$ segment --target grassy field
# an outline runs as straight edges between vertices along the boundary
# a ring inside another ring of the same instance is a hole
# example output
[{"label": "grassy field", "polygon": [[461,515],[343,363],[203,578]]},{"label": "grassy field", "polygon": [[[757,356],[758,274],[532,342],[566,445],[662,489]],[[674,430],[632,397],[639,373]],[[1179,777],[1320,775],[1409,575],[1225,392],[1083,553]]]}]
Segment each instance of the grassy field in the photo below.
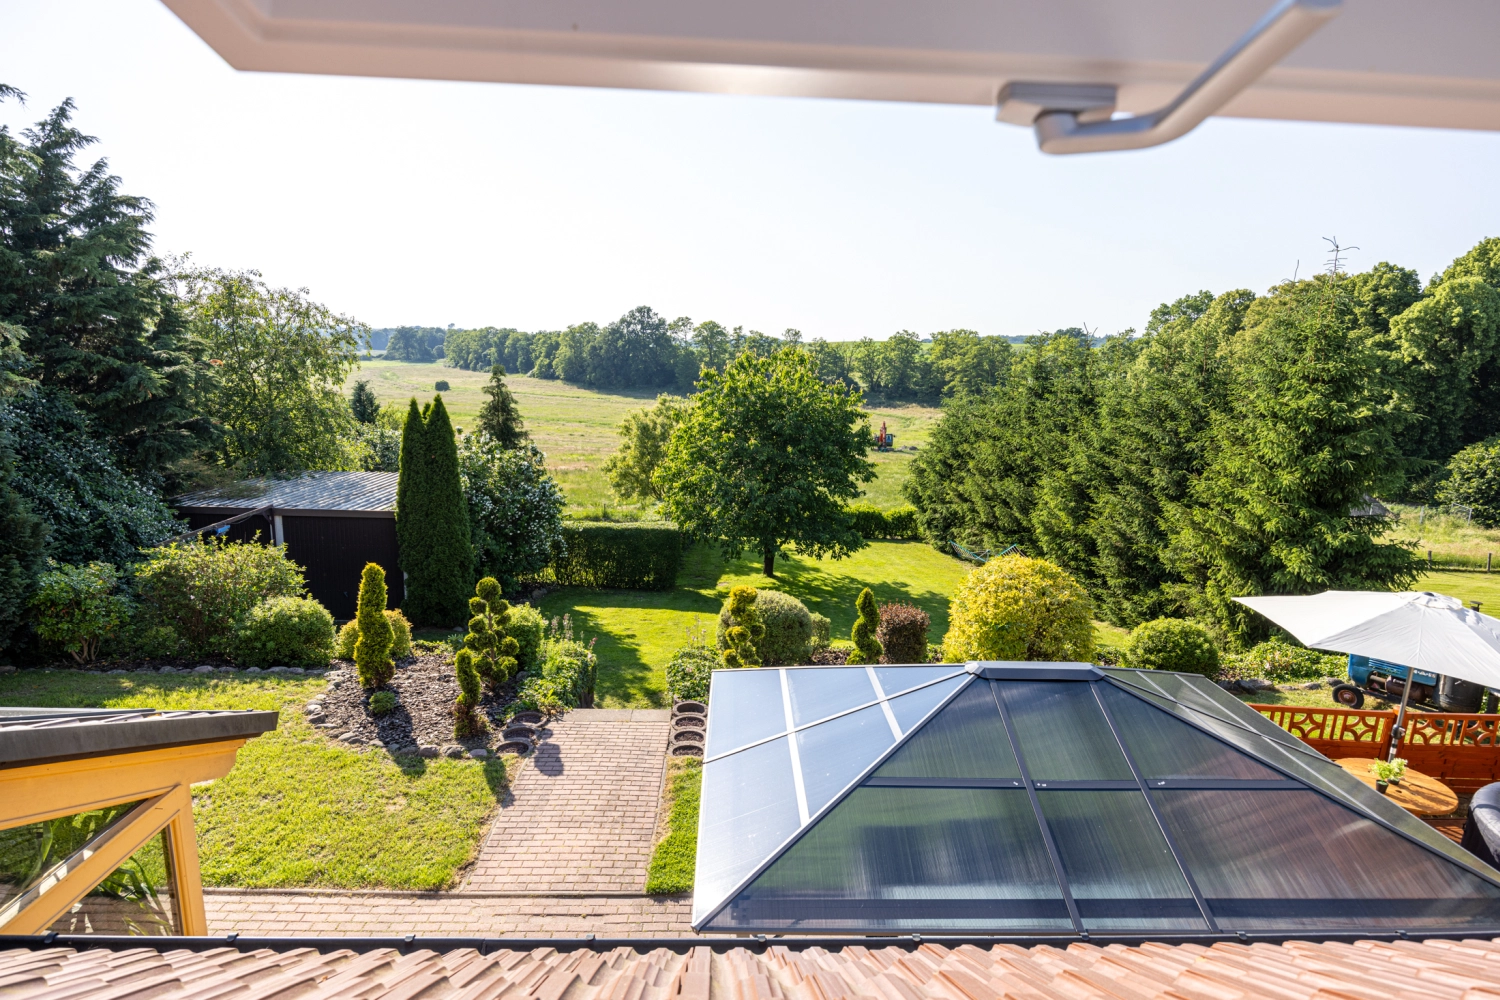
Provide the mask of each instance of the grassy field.
[{"label": "grassy field", "polygon": [[68,671],[24,671],[0,676],[0,704],[48,707],[153,707],[161,709],[257,709],[280,711],[279,729],[247,742],[229,776],[194,788],[194,811],[204,884],[225,886],[432,889],[448,887],[475,853],[489,817],[506,785],[506,761],[475,762],[405,758],[399,762],[380,752],[360,752],[326,740],[307,724],[300,709],[310,696],[325,689],[324,680],[274,676],[256,678],[165,675],[114,675]]},{"label": "grassy field", "polygon": [[[600,468],[618,446],[617,429],[626,412],[653,404],[655,392],[603,393],[555,381],[508,375],[507,380],[532,438],[547,456],[548,467],[565,492],[572,510],[592,509],[616,504]],[[485,399],[480,389],[489,381],[488,373],[470,372],[433,363],[388,362],[378,359],[363,361],[346,385],[351,390],[355,380],[367,380],[380,403],[403,404],[414,395],[422,403],[433,397],[437,380],[447,381],[451,388],[442,394],[457,427],[471,427]],[[870,453],[879,477],[867,486],[865,500],[887,508],[905,503],[899,492],[916,447],[921,447],[941,412],[934,407],[894,406],[867,410],[874,430],[884,421],[900,450]]]},{"label": "grassy field", "polygon": [[1452,568],[1483,570],[1488,555],[1500,554],[1500,529],[1483,528],[1460,516],[1391,503],[1390,509],[1396,516],[1387,537],[1413,543],[1419,556],[1427,558],[1430,553],[1434,565],[1440,569]]}]

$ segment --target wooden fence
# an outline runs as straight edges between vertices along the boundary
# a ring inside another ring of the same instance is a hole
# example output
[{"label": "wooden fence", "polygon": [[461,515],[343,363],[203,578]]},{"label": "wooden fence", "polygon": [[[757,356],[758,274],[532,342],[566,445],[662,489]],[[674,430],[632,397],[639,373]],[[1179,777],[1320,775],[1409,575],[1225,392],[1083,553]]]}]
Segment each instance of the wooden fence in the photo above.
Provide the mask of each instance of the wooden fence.
[{"label": "wooden fence", "polygon": [[[1408,712],[1406,729],[1398,756],[1405,758],[1412,769],[1441,780],[1460,795],[1469,795],[1484,785],[1500,780],[1500,716],[1487,714],[1430,713]],[[1252,704],[1253,708],[1331,760],[1347,757],[1386,757],[1397,712]]]}]

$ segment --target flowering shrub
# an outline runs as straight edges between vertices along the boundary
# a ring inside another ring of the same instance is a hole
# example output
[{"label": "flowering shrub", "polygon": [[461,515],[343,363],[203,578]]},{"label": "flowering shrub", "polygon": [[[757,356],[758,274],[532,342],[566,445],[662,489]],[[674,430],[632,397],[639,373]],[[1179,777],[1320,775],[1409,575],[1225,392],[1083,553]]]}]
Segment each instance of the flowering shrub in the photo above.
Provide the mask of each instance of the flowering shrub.
[{"label": "flowering shrub", "polygon": [[593,651],[593,640],[587,645],[570,638],[548,638],[543,645],[543,660],[539,673],[524,680],[515,700],[518,707],[553,713],[576,707],[588,707],[593,704],[598,659]]},{"label": "flowering shrub", "polygon": [[1043,560],[1014,555],[995,558],[972,571],[956,588],[950,607],[950,628],[943,641],[943,657],[948,663],[970,660],[1091,660],[1094,644],[1092,603],[1086,591],[1076,579],[1056,565]]},{"label": "flowering shrub", "polygon": [[458,449],[459,472],[468,510],[475,568],[480,574],[498,579],[504,591],[515,591],[520,579],[534,577],[542,571],[562,544],[562,511],[566,501],[556,483],[546,473],[541,452],[533,447],[518,449],[504,448],[484,433],[462,434]]}]

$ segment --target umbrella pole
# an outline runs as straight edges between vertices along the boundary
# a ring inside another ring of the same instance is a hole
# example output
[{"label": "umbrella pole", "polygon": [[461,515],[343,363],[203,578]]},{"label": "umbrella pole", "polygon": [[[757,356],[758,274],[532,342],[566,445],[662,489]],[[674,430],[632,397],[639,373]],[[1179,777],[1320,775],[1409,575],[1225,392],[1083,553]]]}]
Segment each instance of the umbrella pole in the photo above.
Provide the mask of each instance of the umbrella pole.
[{"label": "umbrella pole", "polygon": [[1393,760],[1398,754],[1401,740],[1404,733],[1404,722],[1413,681],[1414,668],[1408,667],[1408,675],[1403,684],[1403,693],[1394,727],[1392,731],[1390,749],[1388,754],[1387,761]]}]

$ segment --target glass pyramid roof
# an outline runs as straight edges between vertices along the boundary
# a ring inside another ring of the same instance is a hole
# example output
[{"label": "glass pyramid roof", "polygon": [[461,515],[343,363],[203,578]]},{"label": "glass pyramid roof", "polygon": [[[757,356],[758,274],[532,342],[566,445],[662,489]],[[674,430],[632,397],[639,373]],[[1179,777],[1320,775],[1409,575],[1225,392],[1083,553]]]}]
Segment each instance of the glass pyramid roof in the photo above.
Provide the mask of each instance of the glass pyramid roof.
[{"label": "glass pyramid roof", "polygon": [[965,665],[770,668],[715,672],[712,683],[701,804],[693,926],[700,931],[769,933],[1123,934],[1500,929],[1500,875],[1202,677],[1067,664],[973,663]]}]

